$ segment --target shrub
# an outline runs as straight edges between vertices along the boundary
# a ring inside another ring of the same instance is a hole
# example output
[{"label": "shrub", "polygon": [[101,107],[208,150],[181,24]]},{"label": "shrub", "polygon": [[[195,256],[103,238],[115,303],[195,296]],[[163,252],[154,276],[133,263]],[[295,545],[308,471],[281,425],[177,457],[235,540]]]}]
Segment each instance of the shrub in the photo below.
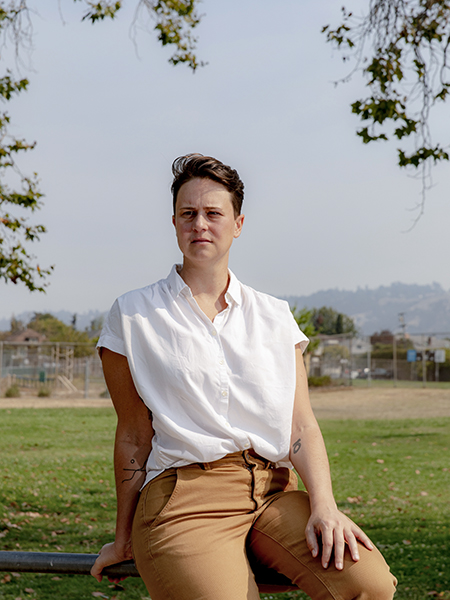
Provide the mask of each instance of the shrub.
[{"label": "shrub", "polygon": [[13,384],[6,390],[5,395],[6,398],[15,398],[20,397],[20,392],[19,388],[17,384]]},{"label": "shrub", "polygon": [[38,391],[38,397],[50,397],[51,393],[51,389],[47,387],[40,387]]},{"label": "shrub", "polygon": [[321,387],[333,385],[330,376],[326,375],[323,376],[310,376],[308,379],[308,383],[310,387]]}]

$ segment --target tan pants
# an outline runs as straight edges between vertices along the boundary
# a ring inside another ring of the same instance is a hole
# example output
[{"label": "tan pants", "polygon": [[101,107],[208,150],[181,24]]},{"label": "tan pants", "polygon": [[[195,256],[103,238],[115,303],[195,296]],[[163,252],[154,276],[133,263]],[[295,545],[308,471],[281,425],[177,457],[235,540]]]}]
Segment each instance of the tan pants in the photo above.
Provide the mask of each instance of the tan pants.
[{"label": "tan pants", "polygon": [[166,471],[150,482],[142,491],[134,519],[132,538],[134,555],[137,567],[153,600],[258,600],[260,591],[286,591],[286,587],[277,589],[276,584],[288,584],[291,589],[302,589],[314,600],[391,600],[395,590],[396,581],[378,550],[368,551],[360,544],[360,561],[354,563],[346,550],[343,572],[338,571],[331,562],[327,570],[322,567],[319,558],[313,558],[307,546],[304,533],[310,512],[308,494],[297,490],[297,478],[289,469],[277,468],[271,463],[245,451],[229,455],[215,462],[196,464]]}]

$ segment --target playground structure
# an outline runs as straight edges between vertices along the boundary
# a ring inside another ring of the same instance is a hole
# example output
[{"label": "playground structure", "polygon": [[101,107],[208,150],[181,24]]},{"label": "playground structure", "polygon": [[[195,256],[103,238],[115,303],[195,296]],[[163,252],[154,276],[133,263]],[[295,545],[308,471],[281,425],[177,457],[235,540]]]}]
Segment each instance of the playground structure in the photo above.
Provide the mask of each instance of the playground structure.
[{"label": "playground structure", "polygon": [[6,390],[15,384],[22,390],[27,391],[31,394],[43,389],[53,393],[66,394],[75,394],[88,396],[93,383],[100,384],[101,389],[105,389],[101,364],[93,344],[79,344],[64,342],[29,342],[0,342],[0,395],[4,394]]}]

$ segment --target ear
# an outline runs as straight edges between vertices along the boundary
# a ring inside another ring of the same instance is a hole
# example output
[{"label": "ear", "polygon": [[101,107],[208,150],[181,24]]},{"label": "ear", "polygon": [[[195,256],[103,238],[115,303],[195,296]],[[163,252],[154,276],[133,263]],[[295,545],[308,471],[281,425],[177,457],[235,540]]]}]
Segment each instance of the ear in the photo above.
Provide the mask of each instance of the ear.
[{"label": "ear", "polygon": [[173,215],[172,218],[172,224],[175,226],[176,225],[175,220],[175,215]]},{"label": "ear", "polygon": [[245,218],[243,214],[240,214],[235,220],[235,227],[234,238],[238,238],[241,234],[244,221]]}]

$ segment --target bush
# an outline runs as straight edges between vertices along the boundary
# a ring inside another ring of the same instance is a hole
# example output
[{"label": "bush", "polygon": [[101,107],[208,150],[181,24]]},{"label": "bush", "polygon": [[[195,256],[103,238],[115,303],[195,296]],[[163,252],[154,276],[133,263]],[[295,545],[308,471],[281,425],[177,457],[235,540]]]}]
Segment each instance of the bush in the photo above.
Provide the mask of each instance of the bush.
[{"label": "bush", "polygon": [[17,384],[13,384],[6,390],[5,395],[6,398],[15,398],[20,397],[20,392],[19,388]]},{"label": "bush", "polygon": [[47,387],[40,387],[38,391],[38,397],[50,397],[51,393],[51,389]]},{"label": "bush", "polygon": [[322,376],[310,376],[308,379],[308,383],[310,387],[318,387],[331,386],[332,382],[330,376],[326,375]]}]

